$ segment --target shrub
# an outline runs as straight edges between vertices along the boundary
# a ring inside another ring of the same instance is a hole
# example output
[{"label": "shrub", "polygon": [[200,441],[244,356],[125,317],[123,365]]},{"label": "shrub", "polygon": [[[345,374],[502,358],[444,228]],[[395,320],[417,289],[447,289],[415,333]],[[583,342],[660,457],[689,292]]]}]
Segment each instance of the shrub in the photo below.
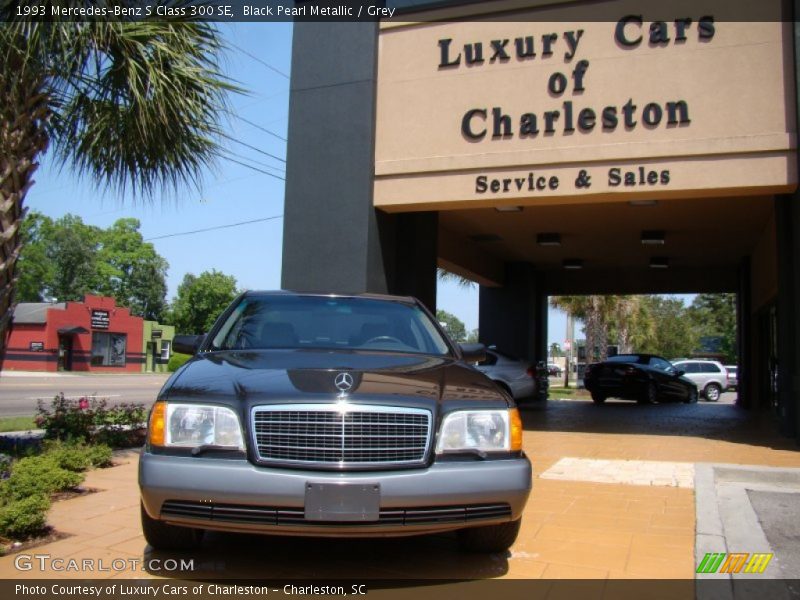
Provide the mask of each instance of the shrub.
[{"label": "shrub", "polygon": [[91,467],[101,467],[111,465],[112,449],[105,444],[87,445],[80,443],[66,443],[59,441],[50,441],[45,444],[45,456],[55,461],[58,466],[69,471],[78,472],[84,471]]},{"label": "shrub", "polygon": [[55,397],[48,409],[41,401],[38,406],[36,421],[39,426],[45,429],[45,438],[55,440],[104,443],[114,447],[127,447],[143,444],[147,410],[143,404],[127,403],[108,408],[106,400],[82,398],[78,400],[66,399],[62,393]]},{"label": "shrub", "polygon": [[3,498],[7,500],[21,500],[28,497],[38,495],[48,496],[53,493],[69,489],[78,486],[83,480],[85,476],[81,473],[70,471],[61,467],[53,455],[45,455],[29,457],[18,460],[12,467],[11,475],[3,482],[0,490]]},{"label": "shrub", "polygon": [[6,479],[10,474],[11,468],[13,461],[11,456],[7,454],[0,454],[0,479]]},{"label": "shrub", "polygon": [[112,465],[112,450],[107,444],[95,444],[85,448],[90,462],[93,467],[107,467]]},{"label": "shrub", "polygon": [[99,401],[92,399],[71,400],[66,398],[62,392],[54,397],[49,410],[42,401],[38,401],[36,420],[37,425],[45,430],[45,439],[74,440],[88,441],[93,434],[96,418],[96,412],[105,408],[105,400]]},{"label": "shrub", "polygon": [[143,404],[124,403],[108,409],[104,408],[98,415],[96,434],[93,438],[95,442],[106,444],[112,447],[124,447],[139,446],[143,444],[146,428],[147,410]]},{"label": "shrub", "polygon": [[173,353],[168,362],[167,368],[169,372],[175,372],[192,357],[189,355],[178,353]]},{"label": "shrub", "polygon": [[22,538],[31,536],[42,530],[46,523],[46,514],[50,504],[48,498],[42,494],[35,494],[21,499],[8,502],[0,507],[0,534],[5,537]]}]

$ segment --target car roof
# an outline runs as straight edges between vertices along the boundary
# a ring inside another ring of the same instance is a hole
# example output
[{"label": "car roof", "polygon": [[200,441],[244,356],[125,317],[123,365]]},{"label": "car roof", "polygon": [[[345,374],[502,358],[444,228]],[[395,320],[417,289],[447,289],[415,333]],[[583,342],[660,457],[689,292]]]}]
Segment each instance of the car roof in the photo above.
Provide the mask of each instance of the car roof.
[{"label": "car roof", "polygon": [[419,303],[417,299],[411,296],[401,296],[384,294],[366,293],[338,293],[315,291],[272,290],[246,290],[243,295],[247,297],[289,296],[318,297],[345,298],[359,298],[380,300],[398,302],[415,305]]}]

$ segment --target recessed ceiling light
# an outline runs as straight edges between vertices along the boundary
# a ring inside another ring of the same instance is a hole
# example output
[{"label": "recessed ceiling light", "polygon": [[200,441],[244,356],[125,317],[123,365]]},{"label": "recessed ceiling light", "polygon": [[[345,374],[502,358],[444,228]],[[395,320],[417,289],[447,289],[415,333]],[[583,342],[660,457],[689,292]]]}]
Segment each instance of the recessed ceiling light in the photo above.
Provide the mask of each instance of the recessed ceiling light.
[{"label": "recessed ceiling light", "polygon": [[649,207],[656,206],[659,202],[656,200],[651,199],[647,200],[635,200],[629,201],[629,205],[632,206],[645,207]]},{"label": "recessed ceiling light", "polygon": [[499,206],[495,207],[495,210],[499,212],[521,212],[524,208],[520,206],[515,206],[511,205],[513,206]]},{"label": "recessed ceiling light", "polygon": [[536,237],[538,245],[543,246],[561,246],[561,237],[560,233],[551,232],[549,233],[539,233]]},{"label": "recessed ceiling light", "polygon": [[659,269],[665,269],[669,267],[669,257],[652,257],[650,260],[650,268]]},{"label": "recessed ceiling light", "polygon": [[665,245],[665,232],[662,230],[646,230],[641,232],[641,243],[645,245]]},{"label": "recessed ceiling light", "polygon": [[562,264],[564,269],[574,270],[583,269],[583,260],[579,259],[573,259],[565,259]]}]

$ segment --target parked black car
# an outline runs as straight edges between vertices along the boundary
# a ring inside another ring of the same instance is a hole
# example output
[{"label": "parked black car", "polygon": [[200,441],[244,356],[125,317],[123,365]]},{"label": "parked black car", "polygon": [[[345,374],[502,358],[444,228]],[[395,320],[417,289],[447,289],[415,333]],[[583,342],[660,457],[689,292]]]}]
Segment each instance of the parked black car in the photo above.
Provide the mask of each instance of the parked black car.
[{"label": "parked black car", "polygon": [[593,401],[598,404],[604,403],[607,398],[612,397],[638,401],[642,403],[654,403],[658,401],[682,401],[686,403],[696,403],[698,398],[698,391],[696,385],[684,376],[684,372],[675,368],[671,363],[662,357],[648,354],[624,354],[612,357],[603,362],[587,365],[584,375],[584,386],[590,391]]},{"label": "parked black car", "polygon": [[207,530],[306,536],[357,537],[403,536],[455,531],[465,550],[503,553],[515,542],[532,482],[531,463],[522,450],[523,425],[513,399],[471,364],[485,359],[483,345],[454,345],[427,309],[414,298],[370,295],[343,296],[281,292],[247,292],[234,301],[206,336],[175,336],[174,349],[195,355],[168,379],[151,410],[147,441],[139,463],[143,532],[148,544],[157,549],[191,549]]}]

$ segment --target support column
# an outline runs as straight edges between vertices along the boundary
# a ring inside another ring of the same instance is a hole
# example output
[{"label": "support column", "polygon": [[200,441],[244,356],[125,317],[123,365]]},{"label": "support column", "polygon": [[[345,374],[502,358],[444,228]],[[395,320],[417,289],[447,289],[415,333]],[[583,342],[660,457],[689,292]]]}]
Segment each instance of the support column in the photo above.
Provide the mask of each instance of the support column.
[{"label": "support column", "polygon": [[383,257],[383,269],[385,273],[388,291],[392,294],[413,296],[419,299],[434,313],[436,309],[438,212],[419,212],[393,215],[379,213],[378,218]]},{"label": "support column", "polygon": [[747,408],[760,408],[757,404],[757,397],[754,392],[756,388],[752,369],[753,359],[752,344],[753,346],[752,324],[753,320],[751,298],[750,258],[746,258],[742,262],[739,271],[739,286],[736,298],[737,356],[737,405]]},{"label": "support column", "polygon": [[493,287],[481,286],[479,293],[479,321],[480,341],[487,345],[496,345],[499,349],[534,363],[540,360],[546,360],[547,314],[546,299],[537,285],[534,268],[529,263],[508,263],[506,266],[505,285],[501,287]]},{"label": "support column", "polygon": [[376,212],[373,205],[374,155],[378,23],[296,22],[293,35],[292,68],[281,285],[285,289],[347,293],[371,292],[384,293],[388,291]]},{"label": "support column", "polygon": [[800,301],[800,279],[796,274],[800,264],[800,197],[796,194],[792,196],[780,196],[776,198],[776,220],[778,251],[778,297],[777,301],[778,367],[778,408],[779,426],[782,433],[789,436],[797,436],[800,432],[800,411],[798,405],[800,401],[800,333],[800,313],[798,309]]}]

